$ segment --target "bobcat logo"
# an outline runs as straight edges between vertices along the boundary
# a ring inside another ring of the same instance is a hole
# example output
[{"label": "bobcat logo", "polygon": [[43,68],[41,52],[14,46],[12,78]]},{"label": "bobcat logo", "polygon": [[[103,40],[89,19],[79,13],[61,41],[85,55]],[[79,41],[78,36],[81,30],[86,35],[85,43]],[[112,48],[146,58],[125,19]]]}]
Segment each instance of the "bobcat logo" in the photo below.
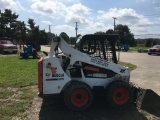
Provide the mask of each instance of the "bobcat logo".
[{"label": "bobcat logo", "polygon": [[52,74],[56,74],[57,73],[56,69],[57,71],[57,67],[51,67]]},{"label": "bobcat logo", "polygon": [[45,66],[50,69],[51,69],[52,74],[56,74],[57,72],[57,67],[53,67],[52,68],[51,63],[49,63]]}]

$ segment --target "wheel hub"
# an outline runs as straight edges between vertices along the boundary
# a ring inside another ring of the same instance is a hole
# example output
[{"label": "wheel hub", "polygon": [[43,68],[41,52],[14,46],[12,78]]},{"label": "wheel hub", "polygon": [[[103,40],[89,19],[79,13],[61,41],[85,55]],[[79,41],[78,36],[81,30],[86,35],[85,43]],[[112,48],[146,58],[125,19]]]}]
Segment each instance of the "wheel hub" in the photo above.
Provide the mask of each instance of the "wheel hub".
[{"label": "wheel hub", "polygon": [[78,89],[74,91],[71,96],[71,101],[74,106],[79,107],[85,106],[88,102],[89,100],[89,96],[87,91],[83,89]]},{"label": "wheel hub", "polygon": [[79,94],[77,95],[76,96],[77,99],[82,99],[82,94]]},{"label": "wheel hub", "polygon": [[113,95],[113,99],[116,104],[121,105],[125,104],[128,100],[129,98],[129,93],[126,88],[122,87],[119,87],[121,88],[117,88],[114,92]]}]

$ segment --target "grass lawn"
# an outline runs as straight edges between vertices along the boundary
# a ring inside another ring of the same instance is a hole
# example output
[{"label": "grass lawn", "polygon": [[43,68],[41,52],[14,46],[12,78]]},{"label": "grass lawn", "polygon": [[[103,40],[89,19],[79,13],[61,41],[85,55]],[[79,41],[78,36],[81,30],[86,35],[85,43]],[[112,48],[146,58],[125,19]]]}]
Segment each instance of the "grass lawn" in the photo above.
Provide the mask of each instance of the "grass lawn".
[{"label": "grass lawn", "polygon": [[[23,119],[28,114],[24,112],[31,106],[33,98],[37,95],[37,92],[38,90],[36,86],[37,86],[38,77],[37,72],[38,66],[38,59],[31,59],[33,58],[27,59],[20,59],[19,56],[12,56],[6,55],[8,56],[2,56],[0,55],[0,101],[1,106],[0,107],[0,119],[5,120],[10,120],[17,117]],[[120,62],[120,64],[121,64],[130,68],[130,70],[133,70],[136,66],[129,63]]]},{"label": "grass lawn", "polygon": [[24,113],[26,109],[28,109],[32,103],[33,98],[37,93],[34,91],[36,90],[31,88],[36,85],[37,85],[37,77],[38,79],[37,72],[37,59],[30,59],[24,60],[26,59],[21,59],[17,56],[0,56],[0,100],[0,105],[1,103],[0,110],[0,118],[3,120],[8,120],[12,119],[12,117],[16,116],[20,116],[24,117],[25,115]]},{"label": "grass lawn", "polygon": [[128,67],[131,72],[133,70],[136,69],[137,66],[133,64],[124,62],[119,61],[118,64],[120,64],[120,65]]},{"label": "grass lawn", "polygon": [[138,50],[141,50],[142,54],[143,52],[147,52],[150,47],[129,47],[129,51],[127,52],[138,52]]}]

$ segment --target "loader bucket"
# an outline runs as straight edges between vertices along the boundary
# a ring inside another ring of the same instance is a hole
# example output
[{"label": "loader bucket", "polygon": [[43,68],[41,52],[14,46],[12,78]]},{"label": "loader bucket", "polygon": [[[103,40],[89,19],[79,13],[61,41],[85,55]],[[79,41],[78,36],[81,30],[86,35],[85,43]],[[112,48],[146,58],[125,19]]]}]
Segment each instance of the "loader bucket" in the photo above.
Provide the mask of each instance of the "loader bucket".
[{"label": "loader bucket", "polygon": [[[150,89],[144,89],[136,86],[132,86],[133,89],[134,101],[133,101],[135,106],[141,109],[150,112],[148,113],[156,114],[160,108],[160,96],[152,90]],[[159,117],[160,117],[160,113],[157,113]]]},{"label": "loader bucket", "polygon": [[148,89],[144,89],[140,91],[143,91],[141,92],[142,94],[143,95],[139,95],[137,99],[137,106],[141,108],[142,109],[152,108],[156,108],[159,107],[160,109],[160,96],[153,91],[154,90]]}]

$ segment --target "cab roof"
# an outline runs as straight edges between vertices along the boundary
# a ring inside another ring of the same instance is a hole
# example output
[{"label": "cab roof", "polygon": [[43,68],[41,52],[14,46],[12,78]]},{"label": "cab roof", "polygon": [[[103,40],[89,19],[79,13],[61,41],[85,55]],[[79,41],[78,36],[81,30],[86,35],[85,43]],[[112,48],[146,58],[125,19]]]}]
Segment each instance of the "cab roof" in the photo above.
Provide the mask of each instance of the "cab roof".
[{"label": "cab roof", "polygon": [[119,35],[117,34],[110,34],[109,35],[107,34],[99,35],[95,34],[97,35],[91,34],[86,35],[82,36],[81,41],[90,40],[98,40],[103,41],[107,39],[110,43],[115,43],[119,37]]}]

